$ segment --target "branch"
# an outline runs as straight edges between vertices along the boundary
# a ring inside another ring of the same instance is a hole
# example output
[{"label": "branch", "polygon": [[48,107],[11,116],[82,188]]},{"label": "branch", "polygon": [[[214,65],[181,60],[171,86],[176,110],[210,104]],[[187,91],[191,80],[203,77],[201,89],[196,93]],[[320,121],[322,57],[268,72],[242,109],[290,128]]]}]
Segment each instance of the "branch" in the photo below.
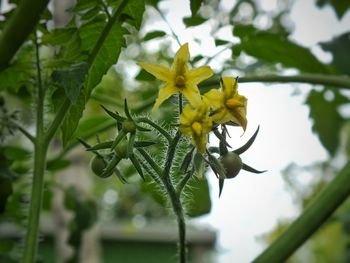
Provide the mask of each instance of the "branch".
[{"label": "branch", "polygon": [[285,262],[285,260],[294,252],[319,228],[347,198],[350,194],[350,161],[335,178],[328,185],[318,196],[298,219],[290,226],[288,230],[271,245],[259,256],[252,262],[254,263]]},{"label": "branch", "polygon": [[[306,73],[298,75],[290,76],[269,75],[259,76],[247,76],[239,78],[239,83],[263,82],[272,83],[303,83],[324,85],[328,85],[333,87],[337,87],[341,88],[350,89],[350,78],[346,76],[334,75],[327,75]],[[219,78],[203,82],[200,86],[205,87],[218,86],[219,82]]]},{"label": "branch", "polygon": [[39,20],[41,13],[43,12],[49,1],[50,0],[22,0],[11,17],[6,24],[1,34],[0,41],[0,72],[6,67],[12,58],[31,33]]}]

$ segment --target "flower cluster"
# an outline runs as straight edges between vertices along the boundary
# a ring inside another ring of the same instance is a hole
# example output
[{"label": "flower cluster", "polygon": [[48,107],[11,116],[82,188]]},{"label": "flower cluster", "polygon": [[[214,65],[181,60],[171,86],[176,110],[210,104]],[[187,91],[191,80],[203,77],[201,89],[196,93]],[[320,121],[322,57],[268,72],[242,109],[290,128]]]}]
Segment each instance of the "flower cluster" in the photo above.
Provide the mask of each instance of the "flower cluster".
[{"label": "flower cluster", "polygon": [[204,80],[210,78],[213,74],[212,69],[208,66],[204,66],[194,69],[190,68],[189,61],[190,57],[188,45],[187,43],[180,47],[176,54],[171,69],[161,65],[145,63],[138,63],[142,68],[153,75],[158,79],[165,82],[165,85],[160,88],[158,97],[152,110],[158,109],[161,104],[172,95],[179,93],[183,95],[188,103],[182,111],[180,118],[180,130],[185,136],[190,137],[197,150],[202,153],[206,152],[206,147],[208,140],[208,135],[211,130],[219,124],[233,123],[240,126],[245,130],[247,125],[246,113],[247,101],[245,97],[238,94],[237,87],[237,79],[230,77],[223,77],[221,80],[221,85],[220,89],[213,89],[202,95],[201,94],[197,85]]}]

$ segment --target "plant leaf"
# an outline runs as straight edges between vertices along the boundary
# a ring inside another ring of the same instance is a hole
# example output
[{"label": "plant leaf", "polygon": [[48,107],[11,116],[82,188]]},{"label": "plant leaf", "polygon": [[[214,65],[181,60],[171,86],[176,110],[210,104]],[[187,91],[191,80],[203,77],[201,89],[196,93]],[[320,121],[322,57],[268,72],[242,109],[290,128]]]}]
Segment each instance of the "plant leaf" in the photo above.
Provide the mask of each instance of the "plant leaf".
[{"label": "plant leaf", "polygon": [[338,19],[341,19],[350,7],[350,5],[348,1],[340,0],[318,0],[317,3],[318,6],[321,7],[325,6],[327,4],[333,7],[333,8],[337,15]]},{"label": "plant leaf", "polygon": [[165,36],[167,34],[163,31],[153,31],[148,33],[143,37],[144,42],[145,41],[148,41],[153,39]]},{"label": "plant leaf", "polygon": [[350,76],[350,47],[349,49],[350,43],[350,32],[348,32],[343,34],[332,39],[331,41],[327,42],[320,43],[321,46],[323,50],[331,52],[333,58],[332,63],[339,73],[346,74]]},{"label": "plant leaf", "polygon": [[69,69],[65,70],[58,70],[53,72],[52,77],[54,83],[61,88],[63,88],[67,97],[68,97],[71,102],[72,105],[74,105],[78,98],[85,79],[86,77],[88,68],[87,63],[83,62],[78,64],[72,65]]},{"label": "plant leaf", "polygon": [[197,13],[199,9],[200,8],[203,1],[204,0],[190,0],[190,6],[192,17],[194,17]]},{"label": "plant leaf", "polygon": [[207,19],[202,17],[202,16],[197,15],[193,17],[184,17],[183,20],[184,24],[188,27],[197,26],[207,21]]},{"label": "plant leaf", "polygon": [[192,176],[186,185],[185,191],[188,192],[189,190],[188,198],[185,199],[186,207],[186,212],[188,216],[193,217],[197,217],[209,213],[211,209],[211,203],[209,187],[207,179],[203,178],[199,179],[193,176]]},{"label": "plant leaf", "polygon": [[[306,101],[310,108],[310,118],[312,119],[313,123],[312,129],[318,136],[322,144],[333,157],[335,153],[339,144],[340,129],[344,122],[343,118],[338,111],[338,107],[343,104],[348,102],[347,98],[341,95],[337,90],[329,90],[318,91],[312,90],[309,94]],[[332,92],[334,97],[332,100],[328,100],[324,97],[327,95],[326,92]]]},{"label": "plant leaf", "polygon": [[249,55],[250,55],[271,64],[280,63],[285,67],[290,67],[298,69],[304,72],[317,73],[326,73],[330,70],[323,64],[311,53],[309,49],[289,40],[285,34],[280,34],[267,31],[261,31],[256,29],[252,26],[242,25],[236,25],[233,31],[234,35],[241,39],[240,48]]}]

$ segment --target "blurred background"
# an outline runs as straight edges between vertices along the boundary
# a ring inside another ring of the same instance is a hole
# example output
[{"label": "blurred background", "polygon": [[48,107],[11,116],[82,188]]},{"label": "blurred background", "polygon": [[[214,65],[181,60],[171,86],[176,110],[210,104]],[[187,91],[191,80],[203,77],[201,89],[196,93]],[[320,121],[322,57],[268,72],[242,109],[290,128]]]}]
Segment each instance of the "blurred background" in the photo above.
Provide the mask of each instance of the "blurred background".
[{"label": "blurred background", "polygon": [[[243,145],[260,125],[260,130],[254,145],[241,157],[244,162],[267,173],[257,175],[242,171],[236,178],[226,181],[220,199],[217,179],[209,168],[205,174],[206,180],[192,179],[186,198],[191,262],[215,263],[250,262],[287,228],[313,198],[337,173],[344,166],[349,154],[349,91],[319,85],[264,83],[239,83],[239,92],[248,98],[248,126],[245,134],[241,128],[231,127],[229,142],[234,149]],[[100,108],[100,104],[122,112],[124,98],[128,99],[129,105],[135,115],[149,112],[161,84],[135,63],[141,61],[169,65],[179,45],[188,42],[193,66],[210,65],[218,76],[261,76],[271,74],[289,75],[312,73],[350,75],[350,6],[346,1],[308,0],[222,1],[212,0],[204,1],[195,17],[191,16],[190,4],[188,0],[168,1],[148,0],[140,32],[130,27],[126,45],[117,64],[111,69],[93,93],[75,137],[87,137],[91,144],[96,143],[96,136],[87,131],[97,130],[101,140],[114,137],[113,124]],[[45,188],[44,213],[41,224],[40,259],[44,262],[70,262],[78,252],[82,262],[176,262],[176,247],[177,229],[169,207],[155,185],[148,181],[144,184],[129,162],[122,162],[119,167],[128,183],[123,183],[116,177],[105,179],[99,178],[90,171],[91,155],[74,141],[63,151],[58,139],[50,153]],[[23,248],[23,234],[28,206],[30,159],[31,149],[20,136],[6,137],[1,147],[1,159],[11,163],[11,169],[4,172],[16,174],[19,178],[13,185],[14,192],[7,201],[5,213],[0,214],[0,253],[7,262],[15,262]],[[324,226],[290,258],[289,262],[350,262],[349,238],[350,228],[349,205],[347,201]],[[31,130],[32,114],[26,110],[31,104],[24,83],[17,89],[22,95],[21,99],[6,93],[7,103],[21,109],[19,114]],[[66,10],[74,6],[73,0],[52,1],[53,20],[52,26],[61,27],[69,21],[71,15]],[[162,106],[163,110],[152,116],[169,127],[177,122],[171,101]],[[164,150],[160,147],[152,153],[160,159]],[[2,12],[11,9],[12,5],[2,1]],[[49,56],[51,48],[43,46],[43,56]],[[217,145],[216,137],[210,137],[210,144]],[[157,136],[148,136],[150,140],[158,141]],[[0,187],[7,188],[3,182]]]}]

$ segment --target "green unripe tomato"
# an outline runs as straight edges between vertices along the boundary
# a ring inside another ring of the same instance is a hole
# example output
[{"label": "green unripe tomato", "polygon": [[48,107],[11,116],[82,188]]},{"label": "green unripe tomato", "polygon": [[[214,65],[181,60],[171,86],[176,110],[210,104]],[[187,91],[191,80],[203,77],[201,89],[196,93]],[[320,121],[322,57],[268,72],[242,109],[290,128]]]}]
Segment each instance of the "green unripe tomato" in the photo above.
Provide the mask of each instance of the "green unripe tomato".
[{"label": "green unripe tomato", "polygon": [[228,179],[236,177],[242,168],[242,166],[243,164],[241,159],[240,156],[233,152],[229,152],[223,156],[220,157],[220,161],[221,161],[226,172],[226,178],[221,178],[224,179]]},{"label": "green unripe tomato", "polygon": [[134,133],[136,132],[136,128],[137,128],[135,124],[132,120],[125,120],[124,122],[123,120],[122,126],[122,130],[123,128],[124,132],[129,133]]},{"label": "green unripe tomato", "polygon": [[[107,165],[106,161],[101,157],[96,155],[96,156],[93,157],[90,164],[92,170],[94,174],[100,177],[103,173],[103,172]],[[105,177],[103,178],[108,177],[112,174],[108,174],[110,175],[104,176]]]},{"label": "green unripe tomato", "polygon": [[118,157],[123,159],[127,158],[128,152],[128,142],[125,140],[121,141],[115,148],[115,152]]}]

